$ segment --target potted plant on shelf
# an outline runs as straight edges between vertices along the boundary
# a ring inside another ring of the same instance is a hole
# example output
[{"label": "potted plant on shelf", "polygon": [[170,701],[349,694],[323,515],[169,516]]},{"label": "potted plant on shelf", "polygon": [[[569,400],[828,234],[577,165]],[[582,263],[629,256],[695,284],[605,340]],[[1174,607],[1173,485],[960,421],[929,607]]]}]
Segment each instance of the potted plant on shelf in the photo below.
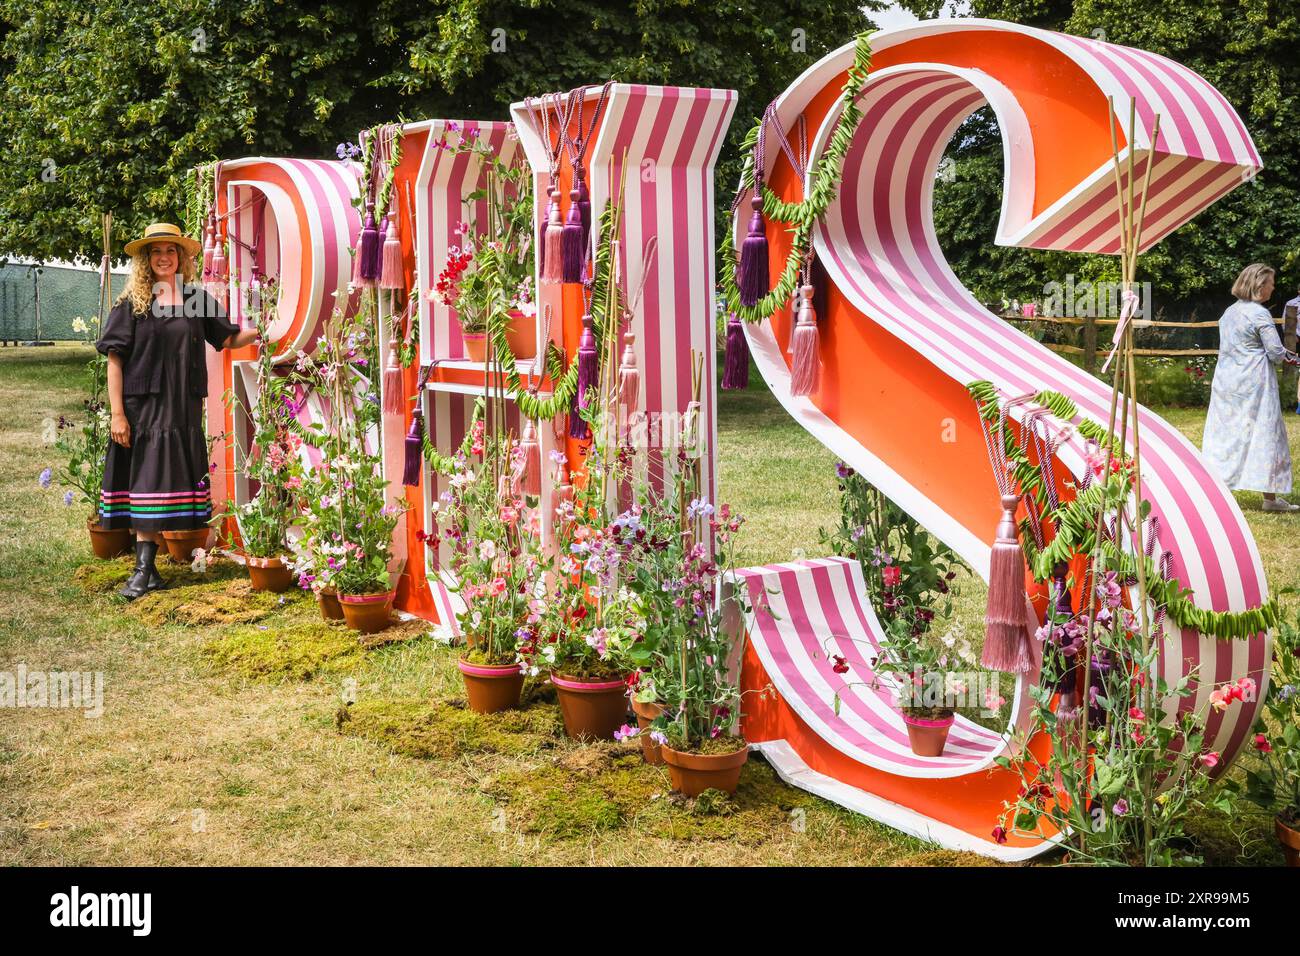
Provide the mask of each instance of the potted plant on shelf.
[{"label": "potted plant on shelf", "polygon": [[435,505],[438,537],[449,546],[450,564],[464,608],[456,617],[468,646],[458,661],[471,710],[484,714],[518,706],[526,669],[533,669],[531,659],[544,600],[537,500],[523,493],[525,450],[504,424],[501,402],[476,401],[472,423],[460,450],[438,470],[448,478],[448,488]]},{"label": "potted plant on shelf", "polygon": [[[65,489],[64,502],[70,506],[78,498],[88,509],[87,527],[93,552],[97,558],[108,559],[130,553],[134,536],[129,528],[100,528],[100,513],[104,467],[109,439],[109,411],[104,398],[106,358],[96,353],[86,367],[90,381],[89,397],[84,399],[85,421],[79,425],[61,415],[57,419],[55,446],[65,459],[56,480]],[[74,320],[74,331],[85,333],[89,328],[80,317]],[[43,474],[41,484],[46,487],[50,480]]]},{"label": "potted plant on shelf", "polygon": [[[1241,796],[1264,812],[1273,815],[1274,830],[1289,868],[1300,866],[1300,628],[1290,620],[1282,619],[1275,630],[1272,681],[1244,760],[1245,780],[1225,780],[1225,789]],[[1217,710],[1226,710],[1239,694],[1231,685],[1216,689],[1210,696],[1211,706]]]},{"label": "potted plant on shelf", "polygon": [[536,354],[536,305],[533,288],[533,194],[530,171],[521,153],[511,162],[503,162],[497,153],[471,130],[464,134],[449,128],[461,138],[454,145],[442,144],[451,155],[469,154],[482,164],[485,185],[464,197],[470,211],[482,205],[486,212],[482,220],[462,222],[457,229],[459,240],[452,247],[429,295],[431,301],[453,309],[459,322],[467,356],[472,362],[487,362],[488,338],[503,329],[508,348],[516,360],[532,359]]}]

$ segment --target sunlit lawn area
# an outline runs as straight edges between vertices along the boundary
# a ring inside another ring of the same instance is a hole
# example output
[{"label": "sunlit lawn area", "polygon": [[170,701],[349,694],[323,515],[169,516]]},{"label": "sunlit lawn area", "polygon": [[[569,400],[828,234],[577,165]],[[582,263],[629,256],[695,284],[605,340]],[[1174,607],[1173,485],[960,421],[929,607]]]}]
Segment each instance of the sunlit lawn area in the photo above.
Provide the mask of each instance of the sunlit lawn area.
[{"label": "sunlit lawn area", "polygon": [[[82,345],[0,352],[0,669],[103,671],[106,712],[97,720],[69,711],[25,709],[0,712],[0,861],[23,864],[979,864],[979,858],[935,849],[780,783],[760,758],[751,759],[734,802],[712,807],[670,798],[666,773],[642,764],[633,744],[580,747],[564,740],[544,687],[532,688],[529,707],[506,718],[479,718],[464,710],[454,650],[436,644],[417,624],[401,627],[389,643],[361,649],[350,632],[322,623],[310,601],[250,596],[241,569],[217,563],[203,577],[170,565],[171,590],[127,607],[113,593],[127,564],[93,565],[80,507],[64,507],[61,490],[39,488],[36,475],[55,460],[42,440],[46,420],[82,412],[79,376],[90,351]],[[741,559],[753,564],[819,554],[818,528],[836,521],[837,494],[831,455],[789,420],[756,376],[747,394],[722,393],[720,494],[750,518]],[[1222,864],[1279,860],[1266,827],[1243,816],[1232,822],[1202,816],[1192,825],[1208,861]],[[1260,513],[1258,496],[1241,495],[1273,589],[1300,584],[1292,554],[1300,518]],[[982,586],[967,578],[957,617],[977,629],[983,605]],[[1176,409],[1166,416],[1199,444],[1203,410]],[[1294,449],[1298,421],[1288,415]]]}]

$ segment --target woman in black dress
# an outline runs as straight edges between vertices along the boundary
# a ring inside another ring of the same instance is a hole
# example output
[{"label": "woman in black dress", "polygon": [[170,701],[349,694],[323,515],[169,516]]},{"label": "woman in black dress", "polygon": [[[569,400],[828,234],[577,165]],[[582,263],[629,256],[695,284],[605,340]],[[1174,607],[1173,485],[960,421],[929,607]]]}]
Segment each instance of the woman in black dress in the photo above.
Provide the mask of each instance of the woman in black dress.
[{"label": "woman in black dress", "polygon": [[162,531],[205,528],[211,516],[208,452],[203,429],[203,403],[207,393],[206,342],[217,349],[240,347],[258,339],[256,330],[242,330],[228,321],[224,307],[195,283],[195,254],[202,246],[169,223],[154,223],[143,237],[126,244],[125,251],[133,260],[125,291],[109,315],[96,348],[107,357],[112,439],[107,453],[99,514],[102,528],[133,528],[136,538],[136,564],[121,594],[131,601],[164,585],[154,563]]}]

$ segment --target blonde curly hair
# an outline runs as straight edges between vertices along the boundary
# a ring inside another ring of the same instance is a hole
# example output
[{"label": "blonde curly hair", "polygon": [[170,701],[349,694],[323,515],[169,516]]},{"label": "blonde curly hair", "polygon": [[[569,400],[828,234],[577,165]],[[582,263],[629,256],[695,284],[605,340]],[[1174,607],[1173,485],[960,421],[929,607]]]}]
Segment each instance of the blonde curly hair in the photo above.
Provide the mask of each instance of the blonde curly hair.
[{"label": "blonde curly hair", "polygon": [[[117,300],[118,303],[130,299],[134,315],[142,315],[149,309],[153,295],[153,287],[156,280],[149,261],[149,246],[145,246],[132,257],[130,271],[125,288]],[[194,256],[190,255],[180,243],[174,243],[178,258],[178,271],[184,284],[192,284],[198,274]]]}]

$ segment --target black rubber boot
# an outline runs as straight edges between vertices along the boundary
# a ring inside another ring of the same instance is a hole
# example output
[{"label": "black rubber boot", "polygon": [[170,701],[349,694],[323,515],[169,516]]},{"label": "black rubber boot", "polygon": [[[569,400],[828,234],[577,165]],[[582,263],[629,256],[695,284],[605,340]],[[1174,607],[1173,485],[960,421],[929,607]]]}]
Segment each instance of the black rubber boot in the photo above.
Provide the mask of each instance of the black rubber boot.
[{"label": "black rubber boot", "polygon": [[159,546],[156,542],[153,551],[149,556],[148,565],[149,577],[146,587],[150,592],[162,589],[166,587],[165,581],[156,567],[155,560]]},{"label": "black rubber boot", "polygon": [[151,576],[158,576],[154,563],[158,547],[156,542],[137,539],[135,547],[136,561],[134,568],[126,583],[119,593],[128,600],[134,600],[149,592]]}]

